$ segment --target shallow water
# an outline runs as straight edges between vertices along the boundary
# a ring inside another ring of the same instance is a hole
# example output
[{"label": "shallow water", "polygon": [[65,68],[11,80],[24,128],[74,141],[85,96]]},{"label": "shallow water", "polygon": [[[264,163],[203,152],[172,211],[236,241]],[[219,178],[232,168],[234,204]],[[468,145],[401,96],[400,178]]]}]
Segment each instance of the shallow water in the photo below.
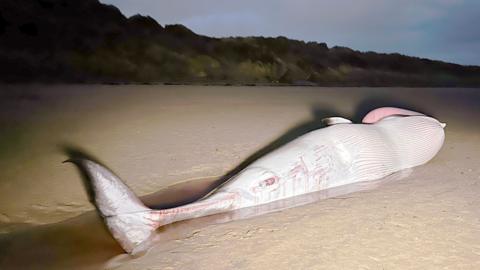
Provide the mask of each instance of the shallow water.
[{"label": "shallow water", "polygon": [[[480,126],[476,123],[480,114],[480,89],[353,88],[269,87],[137,86],[108,86],[96,85],[74,86],[31,86],[0,86],[0,231],[8,232],[0,235],[0,268],[64,269],[71,268],[99,269],[103,263],[124,269],[136,269],[134,265],[152,258],[152,252],[164,255],[162,249],[168,249],[176,244],[175,240],[189,238],[195,231],[215,223],[264,214],[283,205],[274,205],[179,223],[159,231],[148,255],[134,259],[116,256],[123,252],[108,233],[91,206],[77,171],[71,166],[61,164],[71,149],[87,152],[101,160],[118,174],[140,195],[151,194],[143,197],[147,204],[158,207],[169,207],[193,201],[256,158],[303,133],[321,126],[320,119],[329,116],[343,116],[357,120],[369,110],[379,106],[399,106],[428,113],[447,123],[447,142],[439,156],[430,163],[414,171],[428,170],[438,178],[435,188],[449,190],[464,182],[469,183],[469,192],[477,190],[475,170],[472,165],[478,158]],[[407,206],[414,209],[417,189],[428,197],[429,191],[418,186],[424,179],[415,175],[408,177],[411,187],[392,185],[412,202]],[[290,207],[331,197],[331,193],[323,193],[283,202]],[[380,188],[394,206],[399,201],[391,191]],[[468,196],[461,195],[457,201],[448,202],[449,206],[462,205]],[[293,210],[301,213],[306,207],[298,207]],[[263,219],[258,217],[249,222],[253,224]],[[353,191],[361,189],[352,185]],[[474,245],[469,250],[478,250]],[[457,172],[462,178],[455,178]]]}]

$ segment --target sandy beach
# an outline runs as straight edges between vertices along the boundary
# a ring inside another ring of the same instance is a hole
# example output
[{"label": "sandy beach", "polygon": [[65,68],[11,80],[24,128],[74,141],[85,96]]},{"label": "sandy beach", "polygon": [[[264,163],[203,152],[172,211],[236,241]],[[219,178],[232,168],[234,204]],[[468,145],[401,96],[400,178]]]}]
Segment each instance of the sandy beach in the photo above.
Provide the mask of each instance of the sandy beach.
[{"label": "sandy beach", "polygon": [[[474,269],[480,265],[480,112],[480,89],[446,88],[355,88],[119,85],[2,85],[0,89],[0,269],[448,269]],[[119,175],[139,195],[157,194],[143,198],[153,204],[175,204],[204,189],[208,184],[248,161],[310,130],[320,127],[320,119],[329,116],[343,116],[357,121],[372,108],[394,105],[428,113],[446,124],[446,141],[440,153],[428,164],[415,168],[400,180],[383,183],[376,188],[326,199],[313,203],[259,216],[217,224],[228,216],[207,218],[175,224],[159,231],[159,240],[145,253],[132,258],[125,254],[110,236],[90,202],[77,170],[71,165],[61,163],[68,158],[67,151],[83,151],[103,162]]]}]

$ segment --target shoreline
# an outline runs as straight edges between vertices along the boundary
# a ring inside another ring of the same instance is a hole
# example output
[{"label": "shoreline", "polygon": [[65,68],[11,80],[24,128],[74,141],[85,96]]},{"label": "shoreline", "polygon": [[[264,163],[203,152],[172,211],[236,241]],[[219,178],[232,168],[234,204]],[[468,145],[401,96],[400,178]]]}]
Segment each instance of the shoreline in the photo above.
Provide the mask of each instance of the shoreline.
[{"label": "shoreline", "polygon": [[378,84],[340,84],[336,83],[326,84],[320,84],[311,82],[301,83],[284,83],[238,82],[134,82],[120,82],[98,81],[84,82],[44,81],[46,82],[38,81],[31,82],[25,81],[23,82],[0,82],[0,86],[57,86],[61,85],[70,86],[101,86],[105,85],[110,86],[179,86],[197,86],[220,87],[277,87],[281,88],[288,87],[324,88],[417,88],[426,89],[430,88],[435,89],[451,88],[462,89],[480,89],[480,86],[446,85],[426,85]]}]

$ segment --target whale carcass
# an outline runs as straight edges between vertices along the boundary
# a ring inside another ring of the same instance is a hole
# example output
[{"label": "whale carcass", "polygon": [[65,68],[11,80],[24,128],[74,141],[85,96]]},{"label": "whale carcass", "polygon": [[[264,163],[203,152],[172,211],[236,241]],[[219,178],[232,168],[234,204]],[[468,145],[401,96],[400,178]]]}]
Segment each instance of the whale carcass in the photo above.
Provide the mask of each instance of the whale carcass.
[{"label": "whale carcass", "polygon": [[149,209],[137,197],[115,174],[96,162],[85,159],[74,161],[84,168],[90,178],[94,195],[94,202],[113,236],[129,254],[150,236],[158,227],[175,222],[268,203],[300,195],[358,182],[375,180],[389,175],[395,172],[423,164],[433,158],[443,145],[444,137],[444,124],[433,118],[413,111],[389,107],[374,110],[367,114],[361,124],[353,124],[349,120],[339,117],[326,118],[327,127],[312,131],[299,137],[255,161],[203,198],[195,202],[170,209]]}]

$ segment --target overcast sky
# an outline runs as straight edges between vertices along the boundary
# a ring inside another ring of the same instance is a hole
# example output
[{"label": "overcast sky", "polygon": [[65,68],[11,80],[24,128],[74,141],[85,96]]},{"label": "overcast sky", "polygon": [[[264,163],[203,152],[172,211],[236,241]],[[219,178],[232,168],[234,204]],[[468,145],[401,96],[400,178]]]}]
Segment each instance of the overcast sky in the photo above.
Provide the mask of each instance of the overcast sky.
[{"label": "overcast sky", "polygon": [[136,14],[148,15],[154,18],[162,25],[180,23],[200,34],[217,37],[234,36],[281,36],[308,41],[326,42],[330,48],[335,45],[344,46],[363,51],[394,52],[463,64],[480,65],[480,0],[101,0],[101,2],[116,5],[127,17]]}]

